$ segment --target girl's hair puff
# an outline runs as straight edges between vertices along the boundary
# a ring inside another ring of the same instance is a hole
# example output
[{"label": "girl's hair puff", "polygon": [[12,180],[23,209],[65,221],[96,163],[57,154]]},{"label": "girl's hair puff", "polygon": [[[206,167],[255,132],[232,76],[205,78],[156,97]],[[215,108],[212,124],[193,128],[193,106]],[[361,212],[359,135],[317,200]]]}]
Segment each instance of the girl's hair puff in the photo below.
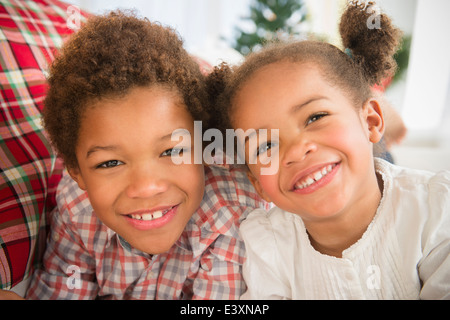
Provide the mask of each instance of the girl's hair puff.
[{"label": "girl's hair puff", "polygon": [[391,19],[386,15],[381,13],[379,8],[374,2],[370,1],[368,3],[357,1],[351,1],[341,18],[339,26],[339,30],[343,43],[344,47],[350,50],[350,54],[354,61],[362,67],[368,80],[369,85],[379,84],[382,80],[395,74],[397,66],[394,56],[399,48],[402,32],[393,25]]},{"label": "girl's hair puff", "polygon": [[117,10],[101,16],[91,16],[85,25],[66,42],[61,49],[61,53],[55,60],[51,66],[48,79],[49,88],[44,102],[43,123],[55,148],[68,167],[75,168],[78,164],[75,152],[82,118],[88,105],[104,99],[125,97],[133,88],[161,85],[178,92],[195,120],[207,121],[208,116],[204,108],[207,102],[207,93],[205,89],[205,78],[201,73],[198,65],[189,55],[183,47],[183,42],[174,30],[138,17],[134,12]]},{"label": "girl's hair puff", "polygon": [[[371,87],[396,71],[396,65],[393,56],[398,48],[401,37],[401,31],[393,26],[389,17],[382,13],[379,13],[380,28],[368,28],[368,18],[373,18],[373,9],[374,3],[370,2],[367,6],[351,1],[342,16],[340,24],[340,32],[347,50],[351,52],[351,56],[333,45],[317,41],[277,41],[267,45],[259,52],[251,53],[240,66],[233,67],[223,64],[217,67],[209,76],[210,107],[213,113],[220,115],[220,120],[216,121],[216,125],[223,130],[232,127],[230,115],[233,111],[233,101],[240,89],[251,76],[259,69],[270,64],[284,61],[298,63],[314,63],[328,82],[341,88],[354,102],[356,106],[360,106],[372,96]],[[215,93],[222,89],[222,93],[218,97]]]}]

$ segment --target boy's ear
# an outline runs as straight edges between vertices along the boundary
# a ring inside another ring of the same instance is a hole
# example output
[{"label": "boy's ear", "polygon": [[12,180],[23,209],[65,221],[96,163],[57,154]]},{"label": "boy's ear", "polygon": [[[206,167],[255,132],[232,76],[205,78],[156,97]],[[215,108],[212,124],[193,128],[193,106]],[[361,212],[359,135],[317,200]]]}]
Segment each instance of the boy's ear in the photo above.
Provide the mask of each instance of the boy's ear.
[{"label": "boy's ear", "polygon": [[369,139],[373,144],[378,143],[381,139],[383,135],[385,130],[385,126],[384,119],[381,107],[379,101],[376,99],[369,99],[366,103],[363,108],[363,113],[368,127],[369,133]]},{"label": "boy's ear", "polygon": [[247,176],[249,180],[252,184],[257,192],[259,196],[267,202],[272,202],[269,197],[265,192],[261,186],[259,182],[250,171],[247,171]]},{"label": "boy's ear", "polygon": [[82,177],[81,173],[79,168],[68,168],[68,172],[74,181],[76,181],[80,189],[87,191],[86,190],[86,186],[83,178]]}]

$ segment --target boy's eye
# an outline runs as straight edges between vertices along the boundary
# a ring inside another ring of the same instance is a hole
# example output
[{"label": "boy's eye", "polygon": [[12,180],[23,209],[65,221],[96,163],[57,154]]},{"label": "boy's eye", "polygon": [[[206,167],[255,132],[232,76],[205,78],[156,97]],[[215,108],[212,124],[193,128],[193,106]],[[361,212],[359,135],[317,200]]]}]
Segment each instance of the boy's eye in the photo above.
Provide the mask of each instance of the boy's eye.
[{"label": "boy's eye", "polygon": [[124,163],[118,160],[110,160],[105,162],[104,162],[98,165],[97,168],[102,169],[104,169],[116,167],[120,165],[124,164]]},{"label": "boy's eye", "polygon": [[319,112],[321,113],[317,113],[310,116],[307,120],[306,125],[308,125],[319,120],[324,117],[328,115],[328,114],[324,112]]},{"label": "boy's eye", "polygon": [[172,148],[164,151],[161,155],[162,156],[177,156],[183,154],[183,152],[184,148]]}]

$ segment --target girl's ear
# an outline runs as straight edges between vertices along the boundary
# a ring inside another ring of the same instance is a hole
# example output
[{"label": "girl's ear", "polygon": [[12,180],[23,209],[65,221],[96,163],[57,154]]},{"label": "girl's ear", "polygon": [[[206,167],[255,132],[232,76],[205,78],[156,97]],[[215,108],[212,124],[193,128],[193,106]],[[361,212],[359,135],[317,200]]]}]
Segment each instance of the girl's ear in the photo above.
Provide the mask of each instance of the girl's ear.
[{"label": "girl's ear", "polygon": [[363,114],[365,122],[366,122],[369,134],[369,141],[373,143],[378,143],[381,139],[384,133],[385,129],[384,119],[380,104],[377,99],[369,99],[363,107]]},{"label": "girl's ear", "polygon": [[268,202],[272,202],[269,197],[265,192],[261,186],[259,182],[250,171],[247,171],[247,176],[249,180],[252,184],[256,190],[259,196],[263,199]]},{"label": "girl's ear", "polygon": [[83,178],[82,177],[81,173],[79,168],[68,168],[68,172],[69,174],[72,178],[78,184],[79,188],[86,191],[86,186]]}]

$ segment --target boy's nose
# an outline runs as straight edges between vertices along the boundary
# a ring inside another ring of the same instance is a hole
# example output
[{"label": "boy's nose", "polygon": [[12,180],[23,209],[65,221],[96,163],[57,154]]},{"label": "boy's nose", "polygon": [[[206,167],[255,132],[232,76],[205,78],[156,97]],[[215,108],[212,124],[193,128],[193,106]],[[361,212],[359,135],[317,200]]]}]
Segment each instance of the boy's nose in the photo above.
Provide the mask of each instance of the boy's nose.
[{"label": "boy's nose", "polygon": [[288,146],[281,162],[283,166],[289,166],[295,163],[300,162],[306,159],[306,157],[317,150],[317,145],[313,142],[305,139],[301,137],[296,138],[298,139],[293,139]]},{"label": "boy's nose", "polygon": [[151,171],[147,170],[140,170],[134,172],[129,178],[129,183],[126,191],[128,198],[149,198],[167,191],[169,186],[168,180],[164,178],[164,174],[160,171],[154,170]]}]

